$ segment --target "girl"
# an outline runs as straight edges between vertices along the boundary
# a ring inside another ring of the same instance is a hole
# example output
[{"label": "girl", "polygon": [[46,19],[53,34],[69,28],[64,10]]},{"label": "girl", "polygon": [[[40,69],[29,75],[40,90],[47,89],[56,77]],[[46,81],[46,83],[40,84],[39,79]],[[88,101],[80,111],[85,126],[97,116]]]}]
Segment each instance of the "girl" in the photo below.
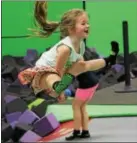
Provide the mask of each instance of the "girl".
[{"label": "girl", "polygon": [[79,86],[76,91],[75,96],[73,100],[72,107],[73,111],[74,129],[72,135],[71,135],[67,137],[66,136],[66,140],[73,140],[79,138],[89,138],[90,136],[88,129],[88,124],[89,120],[88,115],[86,110],[86,106],[93,96],[98,86],[98,78],[93,74],[95,73],[89,72],[85,72],[87,73],[83,73],[78,76],[77,77],[78,83],[79,81]]},{"label": "girl", "polygon": [[[76,90],[75,95],[72,106],[73,110],[74,122],[74,130],[71,136],[66,137],[66,140],[72,140],[78,138],[89,138],[90,136],[90,134],[88,130],[88,120],[89,122],[88,115],[86,110],[86,106],[88,103],[92,98],[97,88],[99,83],[99,79],[98,78],[94,72],[89,71],[84,73],[83,73],[76,77],[76,79],[79,84],[77,87],[79,87]],[[111,42],[112,50],[118,49],[116,50],[119,50],[119,46],[117,42],[113,41]],[[109,63],[111,68],[111,65],[115,64],[116,60],[116,59]],[[89,59],[84,53],[84,58],[85,60],[89,60]],[[80,130],[81,128],[82,132]]]},{"label": "girl", "polygon": [[80,9],[74,9],[70,10],[65,13],[64,14],[61,19],[60,22],[53,22],[47,21],[47,2],[43,1],[36,1],[35,5],[34,14],[38,27],[39,25],[39,30],[34,31],[37,36],[47,37],[49,36],[59,27],[62,39],[63,40],[61,40],[50,49],[50,50],[43,53],[36,63],[34,68],[30,68],[20,72],[18,76],[22,84],[30,84],[33,89],[35,94],[39,93],[40,91],[44,90],[48,92],[50,96],[59,97],[60,101],[65,99],[63,92],[71,83],[74,77],[78,75],[83,72],[95,70],[107,66],[110,61],[114,60],[116,54],[115,50],[113,53],[114,54],[107,58],[94,60],[84,61],[82,55],[83,55],[85,50],[85,46],[83,40],[84,39],[88,37],[89,31],[88,17],[85,11]]}]

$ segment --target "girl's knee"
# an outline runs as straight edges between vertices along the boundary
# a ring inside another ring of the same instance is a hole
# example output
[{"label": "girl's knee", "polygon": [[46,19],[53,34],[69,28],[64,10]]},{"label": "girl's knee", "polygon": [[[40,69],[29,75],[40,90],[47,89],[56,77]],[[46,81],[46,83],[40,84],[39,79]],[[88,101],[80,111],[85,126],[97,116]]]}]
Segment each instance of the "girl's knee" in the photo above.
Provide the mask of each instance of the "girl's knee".
[{"label": "girl's knee", "polygon": [[56,74],[48,73],[44,75],[43,75],[40,80],[41,87],[44,89],[47,88],[51,88],[51,90],[53,85],[56,81],[60,81],[62,79]]},{"label": "girl's knee", "polygon": [[80,109],[83,103],[84,102],[76,99],[75,98],[72,104],[72,108],[74,109],[77,108],[75,109]]},{"label": "girl's knee", "polygon": [[77,102],[74,101],[72,104],[72,109],[74,110],[80,107],[79,106],[77,103]]},{"label": "girl's knee", "polygon": [[69,68],[68,72],[75,76],[77,76],[82,73],[87,71],[86,66],[86,62],[84,61],[79,61],[75,63],[74,63],[70,69]]},{"label": "girl's knee", "polygon": [[77,68],[79,73],[78,74],[88,71],[86,69],[86,62],[84,61],[79,61],[77,64]]},{"label": "girl's knee", "polygon": [[81,106],[81,110],[82,112],[86,112],[86,104],[85,104]]}]

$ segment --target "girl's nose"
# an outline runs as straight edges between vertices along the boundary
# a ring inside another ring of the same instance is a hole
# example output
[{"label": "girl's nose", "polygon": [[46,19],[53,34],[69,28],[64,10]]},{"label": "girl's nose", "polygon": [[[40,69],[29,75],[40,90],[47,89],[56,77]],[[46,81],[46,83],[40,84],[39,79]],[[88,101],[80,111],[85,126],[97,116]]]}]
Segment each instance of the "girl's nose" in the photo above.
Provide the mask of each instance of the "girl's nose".
[{"label": "girl's nose", "polygon": [[88,24],[85,26],[88,28],[91,26]]}]

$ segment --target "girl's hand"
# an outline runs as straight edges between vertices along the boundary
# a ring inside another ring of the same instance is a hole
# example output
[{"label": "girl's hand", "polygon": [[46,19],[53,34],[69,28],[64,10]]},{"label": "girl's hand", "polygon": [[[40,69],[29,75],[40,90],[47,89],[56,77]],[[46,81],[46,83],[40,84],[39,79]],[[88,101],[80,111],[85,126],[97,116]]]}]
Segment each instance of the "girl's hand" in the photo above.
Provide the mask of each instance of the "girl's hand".
[{"label": "girl's hand", "polygon": [[66,100],[66,98],[63,91],[58,97],[59,98],[57,98],[59,103],[64,103]]}]

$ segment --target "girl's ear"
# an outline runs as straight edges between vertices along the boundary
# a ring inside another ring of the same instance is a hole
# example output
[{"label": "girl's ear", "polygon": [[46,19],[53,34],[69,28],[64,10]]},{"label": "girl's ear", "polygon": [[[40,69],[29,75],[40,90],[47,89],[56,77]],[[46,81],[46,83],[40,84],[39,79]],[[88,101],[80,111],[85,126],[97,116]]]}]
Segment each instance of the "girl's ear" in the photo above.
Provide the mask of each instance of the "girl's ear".
[{"label": "girl's ear", "polygon": [[75,30],[75,28],[73,27],[69,27],[68,30],[69,34],[73,34]]}]

